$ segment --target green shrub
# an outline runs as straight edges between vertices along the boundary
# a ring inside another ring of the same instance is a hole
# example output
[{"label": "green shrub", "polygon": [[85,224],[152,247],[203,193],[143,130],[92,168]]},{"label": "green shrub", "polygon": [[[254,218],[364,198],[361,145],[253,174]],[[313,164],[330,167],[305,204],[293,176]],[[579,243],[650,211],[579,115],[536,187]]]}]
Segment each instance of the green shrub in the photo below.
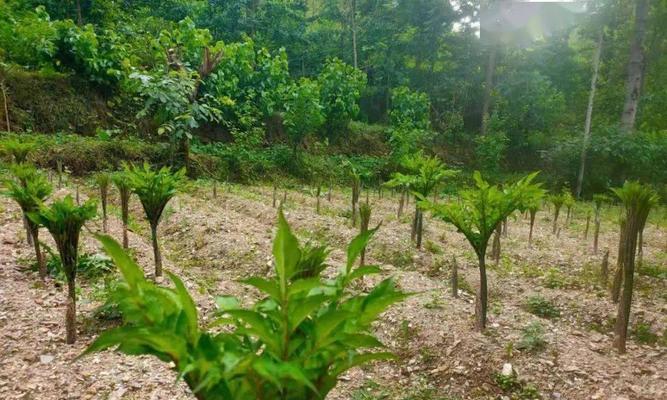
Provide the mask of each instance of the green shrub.
[{"label": "green shrub", "polygon": [[525,306],[528,312],[541,317],[549,319],[552,318],[558,318],[560,315],[560,310],[548,300],[544,298],[539,295],[535,295],[528,298]]},{"label": "green shrub", "polygon": [[555,267],[551,267],[553,268],[548,269],[543,278],[543,283],[545,287],[554,289],[557,288],[563,288],[567,286],[567,282],[565,277],[559,269]]},{"label": "green shrub", "polygon": [[[77,275],[83,279],[94,280],[112,272],[114,268],[112,260],[107,255],[96,253],[85,253],[78,257],[77,268]],[[66,278],[60,258],[58,255],[50,251],[50,256],[46,263],[48,274],[57,280],[64,282]]]},{"label": "green shrub", "polygon": [[264,297],[250,308],[242,308],[237,299],[226,296],[217,298],[220,318],[213,324],[229,328],[210,332],[200,329],[195,303],[178,277],[170,273],[174,288],[160,287],[144,278],[141,268],[109,236],[98,236],[106,251],[114,260],[123,276],[123,281],[112,297],[118,304],[127,325],[104,332],[86,349],[86,354],[112,347],[131,355],[150,354],[172,364],[199,399],[289,399],[324,398],[337,383],[339,375],[348,369],[371,361],[392,358],[389,353],[372,351],[383,346],[370,332],[371,325],[388,306],[405,298],[406,294],[399,292],[390,278],[378,284],[367,294],[352,294],[348,286],[364,275],[381,272],[377,266],[354,267],[362,249],[376,230],[371,230],[354,238],[347,249],[347,263],[334,279],[325,279],[317,274],[309,278],[299,278],[303,250],[280,212],[277,232],[273,248],[275,274],[272,278],[254,277],[244,282],[260,290]]},{"label": "green shrub", "polygon": [[658,335],[651,331],[651,325],[646,323],[642,321],[638,321],[633,328],[632,333],[638,343],[653,345],[657,343],[659,339]]},{"label": "green shrub", "polygon": [[542,350],[546,347],[547,343],[544,335],[544,331],[543,327],[540,322],[535,321],[526,326],[522,331],[522,336],[519,342],[516,347],[517,349],[524,350],[531,352],[537,352]]}]

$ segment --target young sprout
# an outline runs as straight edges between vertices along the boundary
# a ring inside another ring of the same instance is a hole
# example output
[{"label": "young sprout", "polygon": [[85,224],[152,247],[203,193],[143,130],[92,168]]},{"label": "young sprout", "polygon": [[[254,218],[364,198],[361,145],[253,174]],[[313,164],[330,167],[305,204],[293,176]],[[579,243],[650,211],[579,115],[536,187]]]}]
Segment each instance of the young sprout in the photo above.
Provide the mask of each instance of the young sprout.
[{"label": "young sprout", "polygon": [[108,192],[110,181],[110,174],[107,172],[100,172],[95,175],[94,179],[97,184],[100,191],[100,196],[102,209],[103,223],[103,232],[107,233],[108,228],[107,221],[107,206]]},{"label": "young sprout", "polygon": [[[21,185],[25,187],[28,180],[38,173],[33,165],[26,163],[20,163],[18,164],[12,164],[10,168],[12,174],[19,183]],[[26,240],[29,246],[33,246],[33,238],[28,219],[26,214],[24,214],[23,220],[26,233]]]},{"label": "young sprout", "polygon": [[480,277],[480,285],[477,292],[476,305],[476,328],[482,332],[486,327],[486,321],[488,297],[486,269],[486,255],[489,239],[500,222],[515,211],[523,209],[537,196],[541,185],[532,183],[537,173],[531,174],[510,185],[505,185],[502,190],[498,187],[491,185],[483,179],[479,172],[475,172],[473,176],[475,181],[475,187],[461,192],[461,200],[442,204],[435,204],[426,199],[420,202],[421,206],[432,211],[434,216],[454,225],[466,238],[474,250],[478,258]]},{"label": "young sprout", "polygon": [[78,248],[80,232],[85,222],[96,216],[97,205],[95,201],[90,200],[78,207],[70,195],[63,199],[54,201],[50,206],[41,205],[38,211],[29,213],[29,217],[34,223],[45,227],[51,234],[57,246],[68,286],[67,296],[66,325],[66,341],[69,345],[76,341],[76,270],[78,262]]},{"label": "young sprout", "polygon": [[23,217],[28,229],[27,234],[31,237],[34,248],[37,261],[40,278],[44,279],[47,273],[46,266],[41,252],[39,240],[39,225],[28,218],[29,213],[35,212],[39,209],[39,205],[51,194],[52,188],[47,179],[41,174],[34,170],[34,173],[24,176],[22,181],[10,180],[5,182],[7,189],[4,194],[17,202],[23,213]]},{"label": "young sprout", "polygon": [[158,170],[150,167],[148,163],[144,163],[143,167],[134,167],[126,166],[126,176],[132,190],[139,198],[144,210],[151,229],[151,237],[153,246],[155,266],[155,276],[158,277],[162,276],[162,260],[158,240],[158,234],[157,229],[164,210],[167,204],[176,193],[185,175],[185,168],[173,173],[169,167],[164,167]]},{"label": "young sprout", "polygon": [[122,170],[111,174],[111,180],[116,187],[119,193],[121,208],[121,216],[123,228],[123,248],[127,250],[129,246],[128,235],[129,205],[129,201],[131,193],[131,189],[126,174]]},{"label": "young sprout", "polygon": [[650,210],[658,203],[659,197],[653,189],[637,182],[625,182],[623,187],[612,190],[621,201],[624,211],[623,241],[621,245],[624,249],[622,253],[623,283],[623,289],[618,308],[616,322],[614,347],[621,353],[625,353],[628,323],[630,314],[633,291],[633,284],[635,265],[635,258],[639,233],[644,229]]}]

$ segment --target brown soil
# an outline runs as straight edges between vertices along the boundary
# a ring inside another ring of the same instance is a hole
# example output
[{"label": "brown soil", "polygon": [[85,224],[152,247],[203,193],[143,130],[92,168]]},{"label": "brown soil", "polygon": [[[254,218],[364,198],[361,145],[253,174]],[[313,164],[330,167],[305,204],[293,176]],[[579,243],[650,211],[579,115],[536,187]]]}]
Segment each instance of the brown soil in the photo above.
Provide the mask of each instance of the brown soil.
[{"label": "brown soil", "polygon": [[[538,214],[532,249],[527,245],[528,221],[521,216],[509,222],[509,236],[502,238],[502,258],[499,266],[489,268],[490,304],[489,330],[484,334],[473,332],[473,294],[468,291],[477,285],[478,274],[473,253],[461,235],[441,222],[425,217],[425,249],[417,252],[410,243],[409,213],[398,220],[395,215],[398,197],[388,196],[380,200],[372,193],[373,214],[371,224],[383,223],[369,248],[368,261],[381,265],[385,276],[394,276],[403,290],[417,293],[405,302],[390,309],[376,326],[377,334],[400,359],[350,371],[330,397],[334,399],[482,399],[509,398],[513,395],[502,390],[495,377],[509,361],[517,372],[519,379],[536,387],[544,399],[658,399],[667,397],[667,348],[662,344],[645,345],[631,338],[626,356],[613,351],[610,323],[617,309],[596,277],[604,248],[610,248],[610,270],[614,272],[617,229],[611,217],[603,221],[600,254],[592,253],[592,230],[587,242],[583,238],[585,216],[578,214],[556,239],[551,233],[551,217],[547,211]],[[101,283],[82,282],[78,309],[79,341],[71,346],[64,344],[65,292],[52,279],[41,285],[36,272],[26,270],[34,259],[26,241],[17,206],[2,198],[0,208],[0,399],[189,399],[188,389],[166,365],[151,357],[129,357],[110,351],[76,359],[107,323],[96,320],[93,311],[102,304],[95,295]],[[271,207],[272,187],[227,186],[218,188],[219,198],[211,198],[210,188],[199,186],[171,201],[160,229],[166,268],[182,276],[196,300],[204,320],[212,315],[214,295],[232,294],[248,301],[257,294],[237,282],[238,278],[270,273],[270,251],[277,211]],[[343,262],[345,244],[357,233],[345,217],[348,195],[337,191],[331,204],[322,198],[322,215],[315,214],[315,200],[306,189],[289,191],[285,214],[301,239],[328,243],[332,248],[332,269]],[[642,322],[660,336],[667,328],[667,280],[639,275],[630,325]],[[141,218],[141,208],[135,201],[130,210],[136,221],[129,243],[147,274],[153,273],[152,252],[147,227]],[[665,264],[667,232],[650,223],[645,233],[645,263]],[[516,348],[525,327],[535,320],[542,324],[547,345],[541,352],[530,352]],[[561,318],[546,320],[526,311],[525,300],[537,293],[560,308]],[[449,294],[449,262],[454,256],[458,259],[462,293],[457,300]],[[89,224],[83,238],[83,253],[100,251],[90,232],[101,230],[101,220]],[[120,222],[112,209],[109,225],[112,236],[121,238]]]}]

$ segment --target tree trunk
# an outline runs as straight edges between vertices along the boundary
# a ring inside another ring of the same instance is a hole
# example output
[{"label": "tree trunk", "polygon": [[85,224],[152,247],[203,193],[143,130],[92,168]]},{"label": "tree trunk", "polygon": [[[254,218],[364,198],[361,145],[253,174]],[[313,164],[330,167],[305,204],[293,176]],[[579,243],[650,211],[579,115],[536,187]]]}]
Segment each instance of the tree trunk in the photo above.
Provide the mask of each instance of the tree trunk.
[{"label": "tree trunk", "polygon": [[649,0],[637,0],[635,6],[635,12],[634,31],[631,45],[627,71],[627,75],[625,100],[623,110],[621,117],[621,127],[624,131],[629,133],[633,131],[635,124],[636,116],[640,99],[640,95],[642,84],[645,58],[643,46],[644,39],[646,35],[649,4]]},{"label": "tree trunk", "polygon": [[609,250],[607,250],[604,255],[603,258],[601,266],[601,281],[604,289],[605,287],[605,290],[608,286],[609,270],[608,266],[609,262]]},{"label": "tree trunk", "polygon": [[502,223],[502,235],[503,237],[507,237],[508,235],[508,223],[507,218],[505,218]]},{"label": "tree trunk", "polygon": [[482,114],[481,135],[485,135],[487,132],[491,97],[491,93],[493,89],[493,80],[495,72],[498,44],[495,42],[489,50],[489,55],[485,79],[484,93],[482,109]]},{"label": "tree trunk", "polygon": [[188,176],[192,177],[192,172],[190,164],[190,140],[187,135],[183,135],[181,142],[181,152],[183,164],[187,175]]},{"label": "tree trunk", "polygon": [[8,101],[7,99],[5,82],[4,79],[0,84],[0,89],[2,92],[4,108],[6,127],[7,132],[11,132],[10,120],[9,116],[8,105]]},{"label": "tree trunk", "polygon": [[639,231],[638,235],[637,256],[637,262],[640,267],[642,266],[643,262],[643,229]]},{"label": "tree trunk", "polygon": [[626,221],[622,219],[619,238],[619,242],[617,262],[617,268],[612,287],[611,297],[613,302],[617,303],[619,299],[621,287],[623,280],[624,275],[623,275],[625,255],[625,249],[624,244],[626,241],[625,234],[626,236]]},{"label": "tree trunk", "polygon": [[31,223],[28,218],[27,215],[23,214],[23,221],[26,234],[26,241],[28,245],[29,246],[33,246],[34,241],[31,228]]},{"label": "tree trunk", "polygon": [[123,248],[127,250],[129,247],[128,232],[129,210],[129,201],[130,193],[128,188],[120,190],[121,206],[121,215],[123,227]]},{"label": "tree trunk", "polygon": [[33,244],[36,255],[37,262],[38,266],[39,275],[41,279],[46,279],[47,271],[45,261],[43,255],[41,251],[39,240],[39,227],[34,224],[31,224],[31,235],[33,238]]},{"label": "tree trunk", "polygon": [[353,58],[353,64],[354,68],[358,68],[358,60],[357,41],[356,18],[356,0],[351,0],[351,26],[352,36]]},{"label": "tree trunk", "polygon": [[273,192],[272,205],[274,209],[276,207],[277,195],[277,187],[274,183],[273,190]]},{"label": "tree trunk", "polygon": [[331,202],[332,198],[332,185],[333,184],[329,183],[327,197],[327,201],[330,202]]},{"label": "tree trunk", "polygon": [[217,180],[214,180],[213,183],[213,198],[216,199],[217,197]]},{"label": "tree trunk", "polygon": [[458,298],[458,264],[455,256],[452,262],[452,268],[450,280],[451,285],[452,295],[454,298]]},{"label": "tree trunk", "polygon": [[416,245],[417,249],[421,249],[422,244],[423,230],[423,212],[419,209],[418,208],[417,230],[416,235],[417,233],[417,240]]},{"label": "tree trunk", "polygon": [[594,225],[595,223],[594,234],[594,244],[593,249],[594,247],[594,253],[597,253],[598,249],[599,238],[600,224],[600,214],[599,210],[596,210],[595,220]]},{"label": "tree trunk", "polygon": [[77,338],[76,319],[76,302],[75,279],[68,279],[67,285],[68,287],[67,300],[65,320],[66,324],[66,344],[74,344]]},{"label": "tree trunk", "polygon": [[500,235],[501,237],[501,223],[499,223],[496,228],[495,231],[493,239],[492,248],[492,258],[493,258],[496,265],[500,264],[499,263],[501,250]]},{"label": "tree trunk", "polygon": [[79,186],[77,183],[75,186],[75,198],[77,206],[80,206],[80,197]]},{"label": "tree trunk", "polygon": [[401,219],[400,218],[402,215],[405,202],[405,199],[406,195],[405,191],[401,191],[400,197],[399,200],[399,204],[397,212],[397,218]]},{"label": "tree trunk", "polygon": [[558,227],[557,223],[558,217],[559,217],[560,209],[559,207],[556,207],[554,213],[553,229],[552,233],[556,235]]},{"label": "tree trunk", "polygon": [[80,0],[76,0],[76,5],[77,23],[80,26],[84,25],[83,24],[83,20],[82,13],[81,2]]},{"label": "tree trunk", "polygon": [[154,255],[155,267],[155,278],[162,276],[162,261],[161,254],[158,241],[157,230],[157,226],[151,226],[151,235]]},{"label": "tree trunk", "polygon": [[622,246],[625,248],[623,252],[623,276],[624,274],[623,290],[618,309],[615,331],[615,337],[614,344],[619,353],[625,353],[626,349],[627,330],[629,321],[633,291],[634,274],[635,264],[635,257],[637,246],[638,233],[641,229],[641,222],[636,218],[630,216],[626,221],[624,229],[623,241]]},{"label": "tree trunk", "polygon": [[584,239],[587,240],[588,235],[589,231],[590,221],[591,217],[589,213],[587,216],[586,222],[585,229]]},{"label": "tree trunk", "polygon": [[601,53],[603,41],[603,31],[601,28],[599,35],[597,44],[593,59],[593,74],[592,76],[585,121],[583,142],[581,151],[579,172],[577,181],[576,194],[577,198],[580,199],[582,191],[585,168],[585,164],[590,138],[592,115],[594,100],[596,89],[596,84],[598,77]]},{"label": "tree trunk", "polygon": [[532,245],[532,241],[534,225],[535,222],[536,212],[535,210],[530,210],[530,221],[529,240],[529,246]]},{"label": "tree trunk", "polygon": [[485,331],[486,326],[487,304],[488,301],[486,268],[485,261],[485,254],[483,253],[478,254],[480,278],[480,283],[477,291],[475,312],[476,316],[476,329],[481,332]]},{"label": "tree trunk", "polygon": [[418,224],[418,217],[419,211],[418,207],[415,207],[415,212],[413,218],[411,230],[411,241],[415,243]]},{"label": "tree trunk", "polygon": [[102,188],[101,191],[101,202],[103,218],[103,232],[106,234],[108,230],[107,207],[107,197],[108,193],[106,188]]},{"label": "tree trunk", "polygon": [[283,198],[280,204],[281,209],[286,204],[287,198],[287,191],[285,190],[283,194]]},{"label": "tree trunk", "polygon": [[321,185],[318,185],[316,192],[316,210],[317,214],[320,214],[320,199],[321,189]]}]

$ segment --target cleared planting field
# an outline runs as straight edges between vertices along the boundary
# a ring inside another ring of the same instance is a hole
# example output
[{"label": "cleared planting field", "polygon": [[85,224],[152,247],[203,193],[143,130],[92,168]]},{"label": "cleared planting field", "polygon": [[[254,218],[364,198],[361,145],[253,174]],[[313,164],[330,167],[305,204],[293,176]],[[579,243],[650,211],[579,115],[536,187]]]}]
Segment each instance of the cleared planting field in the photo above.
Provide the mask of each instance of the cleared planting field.
[{"label": "cleared planting field", "polygon": [[[591,399],[658,399],[667,397],[667,233],[663,210],[653,210],[644,233],[643,263],[636,276],[627,355],[618,355],[611,345],[616,307],[599,277],[604,251],[609,250],[610,281],[615,271],[618,242],[618,207],[604,207],[598,255],[592,251],[592,229],[584,240],[586,216],[578,204],[568,225],[561,215],[559,237],[552,234],[552,212],[545,210],[538,211],[532,247],[528,245],[529,220],[518,214],[509,219],[507,233],[501,237],[501,258],[497,265],[489,258],[489,327],[483,335],[474,330],[474,291],[479,279],[476,257],[463,237],[450,226],[425,215],[423,249],[416,250],[410,240],[410,223],[414,205],[411,201],[402,217],[397,219],[398,196],[386,191],[382,199],[372,192],[369,197],[373,210],[370,226],[383,223],[368,247],[367,263],[380,265],[383,272],[355,288],[360,291],[387,276],[394,276],[401,289],[415,294],[386,312],[374,329],[379,337],[398,359],[348,371],[330,398],[336,399],[494,399],[498,398]],[[79,341],[74,345],[64,345],[64,284],[50,277],[43,285],[36,277],[32,247],[28,246],[19,208],[7,198],[0,198],[0,399],[189,399],[193,397],[167,365],[149,357],[130,357],[111,351],[76,359],[101,330],[119,323],[112,310],[99,308],[117,273],[113,271],[79,280]],[[273,187],[220,185],[214,198],[210,184],[198,181],[168,204],[160,228],[165,270],[179,274],[195,299],[204,324],[212,318],[215,310],[214,295],[234,295],[249,303],[260,294],[237,280],[271,273],[271,247],[278,210],[272,207]],[[300,241],[328,245],[332,250],[328,275],[345,262],[344,246],[358,233],[349,220],[349,192],[335,189],[330,202],[323,192],[320,215],[315,212],[315,197],[307,190],[287,190],[284,212]],[[131,198],[129,247],[148,276],[154,272],[149,228],[137,199]],[[102,230],[101,218],[84,227],[80,255],[101,253],[92,233]],[[120,241],[122,235],[117,191],[110,191],[109,233]],[[460,297],[452,297],[449,280],[454,258],[458,264]],[[80,186],[81,199],[98,196],[95,188]],[[72,184],[56,192],[54,198],[75,193]],[[45,234],[42,239],[53,248],[52,239]],[[510,366],[514,373],[502,375]]]}]

